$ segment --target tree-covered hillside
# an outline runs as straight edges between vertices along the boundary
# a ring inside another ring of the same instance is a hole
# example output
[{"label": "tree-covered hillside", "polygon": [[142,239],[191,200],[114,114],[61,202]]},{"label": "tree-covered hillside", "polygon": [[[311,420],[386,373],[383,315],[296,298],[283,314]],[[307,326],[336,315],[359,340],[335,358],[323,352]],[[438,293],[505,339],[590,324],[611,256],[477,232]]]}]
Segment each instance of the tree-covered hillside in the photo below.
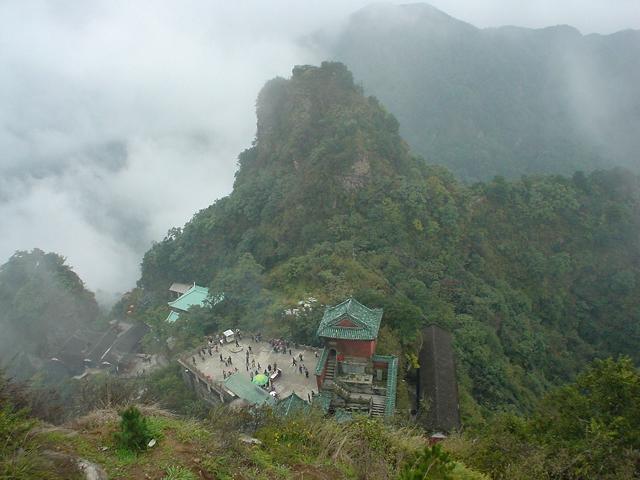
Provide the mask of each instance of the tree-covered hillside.
[{"label": "tree-covered hillside", "polygon": [[491,179],[495,174],[516,178],[523,174],[558,173],[571,175],[574,171],[623,166],[638,169],[640,118],[640,32],[628,30],[609,35],[583,35],[570,26],[558,26],[535,30],[513,27],[480,29],[451,17],[427,4],[393,5],[375,4],[353,14],[339,35],[317,37],[324,55],[346,63],[368,93],[376,95],[400,121],[402,134],[414,150],[432,163],[448,166],[460,179],[474,181]]},{"label": "tree-covered hillside", "polygon": [[138,303],[149,310],[167,301],[167,288],[173,281],[196,282],[225,293],[225,301],[215,307],[210,325],[231,326],[289,336],[311,343],[318,319],[316,314],[292,317],[281,314],[286,307],[311,294],[327,305],[354,294],[362,303],[385,309],[381,342],[387,350],[415,354],[418,329],[433,321],[454,332],[464,415],[467,420],[487,409],[511,406],[527,409],[548,386],[570,379],[591,358],[626,353],[639,360],[640,332],[639,209],[640,181],[634,174],[619,170],[568,177],[527,177],[511,183],[500,178],[467,188],[441,167],[432,167],[412,155],[398,133],[398,122],[373,97],[365,98],[344,64],[324,62],[321,67],[296,67],[290,80],[278,78],[267,83],[257,101],[258,128],[254,145],[241,154],[233,193],[197,213],[183,229],[177,228],[147,252],[143,260]]},{"label": "tree-covered hillside", "polygon": [[12,370],[22,363],[15,356],[25,354],[43,358],[54,353],[78,328],[89,326],[98,318],[99,310],[93,293],[86,290],[82,281],[65,262],[64,258],[54,253],[46,253],[38,249],[16,252],[4,265],[0,266],[0,362],[6,362]]}]

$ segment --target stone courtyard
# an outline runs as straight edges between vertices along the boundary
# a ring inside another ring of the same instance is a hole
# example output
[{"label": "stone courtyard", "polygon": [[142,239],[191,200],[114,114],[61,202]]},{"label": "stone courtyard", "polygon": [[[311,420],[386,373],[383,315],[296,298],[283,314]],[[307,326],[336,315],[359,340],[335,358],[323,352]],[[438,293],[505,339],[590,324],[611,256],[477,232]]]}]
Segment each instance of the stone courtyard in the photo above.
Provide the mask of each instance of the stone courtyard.
[{"label": "stone courtyard", "polygon": [[[291,355],[288,348],[284,353],[275,351],[269,342],[263,341],[256,342],[251,336],[243,337],[238,342],[238,347],[233,339],[230,343],[217,344],[217,352],[215,346],[211,348],[211,355],[207,345],[203,345],[204,352],[197,352],[189,356],[183,357],[183,361],[188,364],[190,368],[194,368],[211,382],[223,382],[226,374],[238,373],[245,376],[249,379],[258,372],[263,374],[270,364],[272,373],[276,367],[282,372],[272,383],[279,398],[284,398],[294,392],[303,399],[308,399],[314,394],[318,394],[315,373],[316,365],[319,359],[320,349],[311,347],[290,345]],[[220,355],[225,359],[231,358],[232,363],[228,366],[220,359]],[[247,369],[247,352],[249,352],[249,364]],[[304,366],[308,371],[308,378],[305,374]],[[296,363],[295,367],[292,361],[295,357]],[[300,374],[300,365],[304,368]]]}]

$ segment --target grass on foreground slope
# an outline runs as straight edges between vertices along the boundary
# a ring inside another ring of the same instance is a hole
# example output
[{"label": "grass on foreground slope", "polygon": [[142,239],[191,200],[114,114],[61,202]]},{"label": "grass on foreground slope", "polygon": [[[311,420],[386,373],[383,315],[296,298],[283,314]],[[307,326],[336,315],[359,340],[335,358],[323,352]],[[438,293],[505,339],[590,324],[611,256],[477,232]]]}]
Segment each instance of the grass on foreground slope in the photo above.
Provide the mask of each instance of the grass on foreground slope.
[{"label": "grass on foreground slope", "polygon": [[[389,427],[378,421],[363,417],[349,423],[339,423],[316,414],[283,419],[275,417],[268,411],[259,411],[253,414],[221,408],[213,410],[209,421],[199,421],[182,419],[162,410],[148,407],[140,407],[158,445],[138,454],[118,448],[114,436],[121,419],[116,410],[98,410],[69,424],[66,429],[52,429],[39,434],[42,444],[54,451],[83,458],[100,465],[111,479],[128,479],[147,478],[173,480],[208,479],[270,479],[274,478],[311,479],[396,479],[401,469],[425,444],[425,438],[412,429]],[[456,464],[449,477],[425,477],[428,478],[449,478],[453,480],[481,480],[486,478],[470,471],[460,464]],[[247,443],[248,438],[257,438],[261,442]]]}]

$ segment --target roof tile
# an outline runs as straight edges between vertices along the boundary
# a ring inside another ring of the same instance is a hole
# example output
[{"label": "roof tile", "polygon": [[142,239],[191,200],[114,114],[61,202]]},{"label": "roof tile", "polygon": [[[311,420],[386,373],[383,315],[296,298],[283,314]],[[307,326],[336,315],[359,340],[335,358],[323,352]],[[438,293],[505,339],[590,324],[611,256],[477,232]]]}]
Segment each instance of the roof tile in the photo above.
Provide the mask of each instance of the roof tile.
[{"label": "roof tile", "polygon": [[[377,338],[378,333],[383,313],[383,309],[371,309],[363,305],[353,298],[350,298],[345,301],[335,306],[327,308],[319,325],[317,333],[318,337],[357,340],[373,340]],[[355,325],[354,327],[346,327],[338,324],[344,317],[348,317]]]}]

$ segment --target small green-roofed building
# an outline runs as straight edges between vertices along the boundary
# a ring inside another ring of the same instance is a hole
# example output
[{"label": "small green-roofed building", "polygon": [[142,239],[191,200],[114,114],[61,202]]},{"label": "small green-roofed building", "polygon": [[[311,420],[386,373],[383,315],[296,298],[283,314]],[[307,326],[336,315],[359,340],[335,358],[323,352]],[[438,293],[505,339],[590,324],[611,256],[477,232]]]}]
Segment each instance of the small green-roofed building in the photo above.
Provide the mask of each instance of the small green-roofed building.
[{"label": "small green-roofed building", "polygon": [[288,396],[280,400],[274,408],[275,413],[282,416],[286,416],[299,413],[307,413],[310,408],[310,404],[306,401],[293,392]]},{"label": "small green-roofed building", "polygon": [[191,306],[203,306],[209,295],[209,291],[208,288],[199,286],[194,284],[193,286],[177,299],[167,304],[173,309],[171,310],[179,310],[183,312],[187,312]]},{"label": "small green-roofed building", "polygon": [[245,376],[240,373],[236,373],[228,377],[223,383],[225,388],[236,396],[246,401],[252,405],[259,405],[266,404],[273,405],[276,401],[266,391],[253,383]]},{"label": "small green-roofed building", "polygon": [[332,396],[332,392],[326,390],[322,390],[313,399],[313,405],[319,407],[325,414],[328,413],[331,405],[333,394]]},{"label": "small green-roofed building", "polygon": [[[166,319],[167,322],[172,323],[178,319],[181,313],[186,313],[192,306],[204,306],[209,296],[209,288],[193,284],[187,291],[174,301],[167,303],[172,310]],[[224,298],[224,294],[221,294],[211,300],[214,305],[225,299]]]}]

